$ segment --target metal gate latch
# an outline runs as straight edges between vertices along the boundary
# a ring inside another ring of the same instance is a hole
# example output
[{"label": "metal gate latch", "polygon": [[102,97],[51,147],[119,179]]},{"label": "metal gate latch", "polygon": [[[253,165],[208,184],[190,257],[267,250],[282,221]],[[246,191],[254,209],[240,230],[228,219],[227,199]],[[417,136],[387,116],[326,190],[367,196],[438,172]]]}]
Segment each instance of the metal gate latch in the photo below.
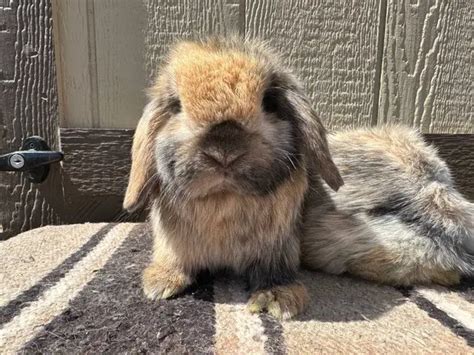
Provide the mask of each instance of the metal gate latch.
[{"label": "metal gate latch", "polygon": [[42,183],[47,177],[49,172],[50,164],[61,161],[63,158],[63,153],[58,151],[52,151],[44,140],[41,137],[33,136],[26,139],[23,143],[22,150],[2,155],[0,155],[0,171],[17,171],[26,172],[26,175],[29,180],[34,183]]}]

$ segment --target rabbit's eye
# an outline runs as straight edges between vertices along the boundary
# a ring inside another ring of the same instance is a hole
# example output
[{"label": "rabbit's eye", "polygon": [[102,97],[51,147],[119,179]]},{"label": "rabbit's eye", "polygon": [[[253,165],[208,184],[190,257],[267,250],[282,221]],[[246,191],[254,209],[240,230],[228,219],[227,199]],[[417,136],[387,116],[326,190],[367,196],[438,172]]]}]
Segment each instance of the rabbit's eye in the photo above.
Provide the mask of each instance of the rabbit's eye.
[{"label": "rabbit's eye", "polygon": [[268,112],[269,113],[276,113],[279,109],[280,104],[279,103],[281,95],[281,94],[278,89],[274,88],[270,88],[266,90],[266,91],[263,98],[262,103],[264,111]]},{"label": "rabbit's eye", "polygon": [[169,111],[173,114],[177,114],[181,112],[181,103],[179,99],[180,98],[172,98],[169,102],[169,107],[168,105]]}]

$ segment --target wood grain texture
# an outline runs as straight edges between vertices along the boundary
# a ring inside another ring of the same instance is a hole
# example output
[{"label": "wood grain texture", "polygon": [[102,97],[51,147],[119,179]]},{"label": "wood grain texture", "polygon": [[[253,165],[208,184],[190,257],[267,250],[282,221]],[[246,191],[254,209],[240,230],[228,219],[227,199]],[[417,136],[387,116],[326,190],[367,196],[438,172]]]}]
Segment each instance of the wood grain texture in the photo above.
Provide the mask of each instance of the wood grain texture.
[{"label": "wood grain texture", "polygon": [[142,1],[118,0],[94,0],[95,37],[98,98],[99,128],[135,128],[145,103],[145,95],[144,90],[146,83],[144,52],[144,29],[146,17],[145,8]]},{"label": "wood grain texture", "polygon": [[474,73],[472,69],[472,50],[474,1],[468,0],[447,1],[441,0],[411,1],[405,0],[388,0],[385,33],[379,112],[379,122],[401,122],[418,128],[427,133],[474,133],[473,106],[473,91]]},{"label": "wood grain texture", "polygon": [[[2,23],[8,24],[4,30],[7,36],[14,33],[15,39],[14,45],[11,41],[2,44],[2,72],[7,73],[7,79],[0,80],[1,120],[4,127],[2,150],[9,151],[20,149],[23,139],[31,135],[40,135],[54,148],[59,147],[59,138],[57,126],[57,95],[53,48],[51,14],[51,1],[20,0],[11,2],[11,9],[2,9]],[[58,172],[58,166],[54,166],[49,179],[43,185],[34,185],[28,182],[22,174],[0,173],[0,198],[1,204],[0,224],[3,231],[0,235],[0,239],[41,225],[61,223],[60,211],[64,208],[61,196],[61,183]],[[12,76],[10,68],[14,68]]]},{"label": "wood grain texture", "polygon": [[[133,137],[133,130],[77,129],[61,129],[62,146],[66,156],[63,166],[69,182],[66,186],[71,186],[74,191],[68,195],[74,196],[86,193],[96,195],[114,195],[122,197],[126,187],[130,166],[130,149]],[[474,201],[474,135],[426,134],[425,138],[427,142],[434,144],[438,149],[441,157],[446,160],[451,169],[458,187],[468,198]]]},{"label": "wood grain texture", "polygon": [[61,126],[84,127],[94,128],[99,126],[99,117],[97,92],[98,92],[96,75],[94,19],[90,0],[53,0],[53,8],[56,60],[58,71],[59,95],[59,102]]},{"label": "wood grain texture", "polygon": [[61,176],[64,189],[65,206],[63,219],[68,223],[120,221],[144,221],[147,213],[143,211],[130,215],[122,210],[122,202],[127,184],[130,167],[130,153],[134,130],[116,129],[64,129],[60,129],[61,143],[65,158],[62,163]]},{"label": "wood grain texture", "polygon": [[14,90],[12,89],[15,66],[14,56],[12,54],[16,37],[17,24],[16,23],[16,11],[5,4],[5,6],[0,8],[0,83],[2,90],[0,96],[0,151],[4,151],[6,148],[6,135],[7,131],[6,122],[11,116],[11,112],[8,112],[8,108],[11,108],[14,104],[12,103]]},{"label": "wood grain texture", "polygon": [[371,125],[376,119],[375,115],[378,90],[377,80],[378,38],[381,2],[374,0],[349,2],[345,1],[299,0],[283,1],[263,0],[263,1],[246,1],[245,20],[245,34],[251,37],[259,37],[270,41],[273,46],[281,52],[285,61],[305,83],[316,109],[329,129]]},{"label": "wood grain texture", "polygon": [[184,0],[180,1],[160,0],[145,0],[147,17],[145,41],[146,61],[146,69],[149,84],[156,75],[160,64],[170,45],[181,39],[189,39],[214,34],[243,33],[244,6],[242,6],[243,0]]},{"label": "wood grain texture", "polygon": [[470,134],[425,134],[425,139],[436,147],[437,147],[440,157],[446,161],[451,169],[452,174],[458,188],[470,201],[474,202],[474,135]]},{"label": "wood grain texture", "polygon": [[[15,64],[14,45],[16,38],[17,27],[16,16],[16,9],[10,7],[9,2],[0,7],[0,108],[0,154],[7,151],[8,147],[7,136],[8,130],[7,123],[13,119],[14,103],[15,98],[14,71]],[[8,173],[0,173],[0,240],[9,233],[6,226],[10,218],[14,208],[14,204],[9,195],[9,185],[11,178]]]},{"label": "wood grain texture", "polygon": [[14,75],[14,63],[11,59],[11,47],[13,49],[16,38],[16,19],[14,15],[17,13],[14,11],[16,10],[6,5],[2,7],[0,3],[0,80],[3,81],[8,80],[12,80]]},{"label": "wood grain texture", "polygon": [[145,9],[141,1],[115,0],[54,0],[55,29],[60,89],[60,111],[62,127],[115,128],[131,128],[135,126],[145,102],[144,41],[144,25],[146,18]]},{"label": "wood grain texture", "polygon": [[57,24],[56,31],[60,89],[60,106],[61,126],[72,128],[134,128],[141,114],[145,101],[144,89],[149,83],[170,43],[179,38],[188,38],[200,34],[243,32],[242,0],[165,1],[93,0],[54,0],[54,16]]},{"label": "wood grain texture", "polygon": [[125,192],[130,166],[130,155],[133,132],[132,130],[108,129],[61,129],[61,142],[65,157],[63,164],[64,171],[67,176],[70,183],[75,190],[74,195],[80,194],[101,195],[112,195],[123,196]]}]

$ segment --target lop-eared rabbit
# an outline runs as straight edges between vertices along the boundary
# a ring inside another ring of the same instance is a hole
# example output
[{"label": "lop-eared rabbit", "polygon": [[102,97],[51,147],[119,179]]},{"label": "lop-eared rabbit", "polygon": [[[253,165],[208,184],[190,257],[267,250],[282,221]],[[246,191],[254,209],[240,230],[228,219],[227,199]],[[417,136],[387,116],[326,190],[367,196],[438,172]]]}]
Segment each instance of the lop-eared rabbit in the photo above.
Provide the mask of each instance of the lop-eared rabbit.
[{"label": "lop-eared rabbit", "polygon": [[419,134],[410,129],[398,126],[346,131],[328,135],[299,82],[266,45],[258,41],[216,38],[203,41],[177,43],[171,51],[149,93],[149,101],[138,124],[133,143],[131,172],[123,208],[132,211],[150,202],[150,218],[154,236],[154,255],[143,275],[143,289],[149,299],[164,299],[178,294],[191,284],[201,270],[228,269],[247,278],[251,294],[247,308],[252,312],[267,311],[275,317],[287,319],[303,311],[308,300],[306,288],[298,279],[299,266],[338,274],[347,272],[376,282],[403,285],[418,283],[456,284],[462,275],[474,274],[473,206],[455,190],[449,170],[433,148],[424,143]]}]

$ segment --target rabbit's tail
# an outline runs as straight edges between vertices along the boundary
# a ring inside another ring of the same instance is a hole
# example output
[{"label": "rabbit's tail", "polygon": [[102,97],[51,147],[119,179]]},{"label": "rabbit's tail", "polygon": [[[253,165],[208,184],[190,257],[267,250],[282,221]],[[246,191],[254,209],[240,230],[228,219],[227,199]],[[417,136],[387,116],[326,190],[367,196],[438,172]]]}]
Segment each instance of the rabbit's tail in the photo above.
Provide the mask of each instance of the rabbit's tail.
[{"label": "rabbit's tail", "polygon": [[[399,285],[425,283],[456,284],[462,276],[474,277],[474,205],[468,201],[454,188],[449,170],[444,162],[439,158],[435,149],[427,145],[415,131],[401,127],[387,127],[369,130],[358,130],[336,134],[330,138],[332,152],[344,178],[345,186],[335,195],[322,185],[322,194],[315,193],[308,205],[302,242],[303,265],[335,273],[349,272],[374,281]],[[325,203],[317,200],[326,195]]]}]

